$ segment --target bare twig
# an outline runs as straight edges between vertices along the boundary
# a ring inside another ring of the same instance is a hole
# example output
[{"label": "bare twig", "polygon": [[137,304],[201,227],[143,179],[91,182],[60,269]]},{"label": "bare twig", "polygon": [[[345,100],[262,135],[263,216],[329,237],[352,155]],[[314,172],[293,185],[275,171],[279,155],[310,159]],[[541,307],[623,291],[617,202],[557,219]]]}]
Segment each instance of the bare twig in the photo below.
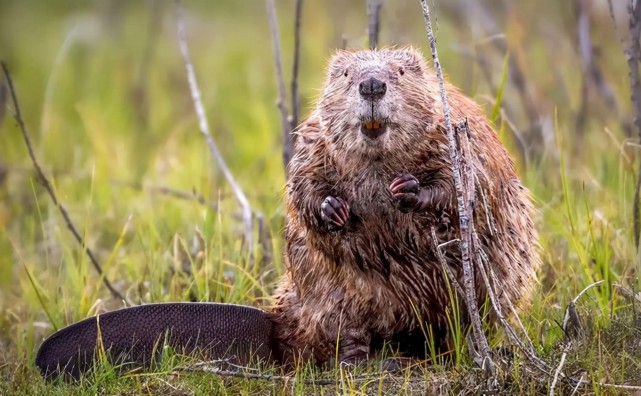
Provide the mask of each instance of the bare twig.
[{"label": "bare twig", "polygon": [[[291,85],[292,107],[291,130],[295,129],[298,124],[298,120],[300,115],[300,95],[298,89],[298,80],[300,56],[301,25],[303,0],[297,0],[296,3],[295,19],[294,42],[294,46],[293,65]],[[291,138],[295,141],[297,135],[291,133]]]},{"label": "bare twig", "polygon": [[369,41],[369,48],[373,49],[377,48],[379,39],[380,25],[380,13],[382,6],[382,0],[367,0],[368,31]]},{"label": "bare twig", "polygon": [[[549,375],[550,370],[546,363],[537,356],[534,350],[533,344],[527,335],[527,333],[520,320],[518,320],[521,326],[527,342],[523,342],[518,336],[516,332],[509,323],[502,312],[501,306],[497,297],[496,288],[499,284],[495,274],[490,265],[489,259],[483,250],[480,248],[481,244],[475,231],[473,231],[473,238],[477,253],[480,258],[480,273],[484,282],[494,312],[511,343],[517,346],[528,360],[540,371]],[[492,278],[493,287],[488,278],[488,272]]]},{"label": "bare twig", "polygon": [[[437,236],[434,227],[431,227],[431,234],[437,258],[443,269],[446,273],[450,282],[455,288],[461,298],[465,299],[465,293],[462,288],[456,277],[453,273],[450,267],[447,263],[442,251],[443,248],[448,245],[450,241],[439,245]],[[458,239],[454,241],[458,241]]]},{"label": "bare twig", "polygon": [[176,0],[177,10],[177,30],[179,46],[181,54],[184,60],[192,98],[199,123],[200,130],[208,145],[209,149],[217,164],[230,186],[234,194],[242,209],[245,228],[245,239],[250,256],[250,261],[253,261],[253,251],[254,247],[253,236],[253,220],[252,211],[249,202],[241,188],[236,181],[221,154],[211,134],[204,107],[202,103],[200,90],[197,82],[194,68],[190,56],[186,36],[183,14],[182,0]]},{"label": "bare twig", "polygon": [[275,67],[278,90],[278,100],[277,104],[281,114],[281,118],[283,142],[283,161],[286,168],[293,155],[294,137],[289,119],[286,101],[286,93],[281,58],[280,37],[276,12],[275,7],[274,0],[266,0],[266,4],[274,54]]},{"label": "bare twig", "polygon": [[560,375],[567,356],[567,354],[572,345],[571,341],[566,344],[566,345],[563,351],[559,364],[556,369],[554,375],[552,383],[550,387],[550,396],[554,396],[555,392],[554,392],[559,376]]},{"label": "bare twig", "polygon": [[47,178],[36,158],[31,140],[22,117],[17,97],[7,65],[2,61],[2,67],[14,107],[15,113],[15,119],[19,126],[26,144],[30,156],[36,171],[38,179],[43,185],[47,191],[53,202],[63,217],[68,228],[85,253],[100,276],[104,284],[115,298],[122,301],[127,301],[111,284],[104,273],[101,266],[92,250],[88,247],[84,239],[74,225],[65,207],[59,200],[50,182]]},{"label": "bare twig", "polygon": [[[641,62],[641,45],[640,41],[641,33],[641,2],[629,0],[628,5],[630,40],[628,48],[624,49],[628,64],[631,94],[635,112],[635,118],[634,123],[641,140],[641,77],[639,71],[639,65]],[[639,240],[641,232],[640,204],[641,184],[641,162],[638,171],[633,207],[633,218],[635,242],[635,246],[639,249]]]},{"label": "bare twig", "polygon": [[[463,288],[465,292],[465,299],[470,318],[475,341],[483,362],[490,361],[491,352],[485,335],[482,329],[481,319],[479,315],[474,282],[474,277],[470,252],[471,232],[470,224],[473,220],[470,216],[470,209],[464,191],[467,186],[461,175],[461,159],[459,155],[455,133],[450,120],[450,110],[447,100],[447,94],[442,70],[438,57],[435,38],[433,34],[429,8],[426,0],[420,0],[425,21],[427,34],[429,40],[434,64],[439,81],[440,93],[443,109],[444,120],[448,138],[449,152],[456,191],[460,232],[461,259],[463,270]],[[473,198],[473,195],[467,197]]]},{"label": "bare twig", "polygon": [[577,392],[579,387],[582,385],[583,379],[584,376],[582,375],[577,382],[573,390],[573,392],[569,395],[572,396]]}]

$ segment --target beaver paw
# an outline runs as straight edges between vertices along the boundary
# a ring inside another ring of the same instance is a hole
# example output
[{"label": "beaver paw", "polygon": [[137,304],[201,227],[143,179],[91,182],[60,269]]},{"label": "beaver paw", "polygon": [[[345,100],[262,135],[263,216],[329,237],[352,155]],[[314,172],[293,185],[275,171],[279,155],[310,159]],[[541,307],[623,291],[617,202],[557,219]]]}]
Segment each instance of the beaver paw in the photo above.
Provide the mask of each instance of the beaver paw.
[{"label": "beaver paw", "polygon": [[389,188],[390,191],[396,200],[398,209],[404,212],[410,212],[419,207],[421,203],[419,194],[420,190],[419,182],[417,178],[410,174],[405,174],[393,180]]},{"label": "beaver paw", "polygon": [[327,196],[321,205],[321,217],[331,231],[336,231],[342,229],[349,216],[349,206],[345,200],[339,197]]}]

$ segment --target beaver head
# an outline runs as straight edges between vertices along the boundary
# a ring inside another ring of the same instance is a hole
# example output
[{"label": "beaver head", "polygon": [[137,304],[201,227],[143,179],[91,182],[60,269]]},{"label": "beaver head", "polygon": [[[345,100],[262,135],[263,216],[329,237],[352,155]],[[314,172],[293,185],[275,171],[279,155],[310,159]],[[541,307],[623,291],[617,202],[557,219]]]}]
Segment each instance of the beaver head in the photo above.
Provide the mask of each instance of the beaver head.
[{"label": "beaver head", "polygon": [[427,75],[427,65],[422,55],[416,50],[410,48],[355,51],[338,51],[331,59],[324,88],[318,102],[318,112],[325,137],[341,156],[350,155],[360,159],[381,160],[386,158],[392,152],[397,159],[400,152],[410,150],[417,140],[423,138],[433,122],[434,103],[432,87],[434,83]]}]

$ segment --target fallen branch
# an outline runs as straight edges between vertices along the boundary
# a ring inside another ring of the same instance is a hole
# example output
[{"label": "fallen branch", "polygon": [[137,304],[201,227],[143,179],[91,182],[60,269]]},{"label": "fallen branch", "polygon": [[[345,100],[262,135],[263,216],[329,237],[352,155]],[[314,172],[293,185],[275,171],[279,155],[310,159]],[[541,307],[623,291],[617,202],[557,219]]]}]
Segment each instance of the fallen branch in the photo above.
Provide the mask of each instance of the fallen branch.
[{"label": "fallen branch", "polygon": [[209,149],[217,164],[231,188],[236,198],[242,209],[245,228],[245,239],[250,256],[250,262],[254,263],[253,252],[254,245],[253,238],[253,215],[249,202],[241,188],[236,181],[221,154],[211,134],[204,107],[202,103],[200,90],[198,86],[194,69],[190,56],[186,36],[186,32],[184,24],[182,1],[176,0],[177,10],[177,32],[180,51],[184,61],[189,82],[190,91],[199,123],[200,130],[208,145]]},{"label": "fallen branch", "polygon": [[114,288],[107,278],[93,251],[88,247],[84,239],[74,225],[65,207],[59,200],[51,184],[37,160],[33,148],[33,146],[22,117],[17,96],[7,65],[2,61],[2,67],[9,91],[14,107],[15,113],[14,117],[19,126],[26,144],[27,148],[37,174],[38,179],[45,188],[53,202],[61,214],[68,228],[85,253],[100,276],[104,284],[114,297],[131,305],[123,296],[123,295]]},{"label": "fallen branch", "polygon": [[[471,235],[472,230],[471,223],[473,219],[470,215],[472,210],[473,190],[469,191],[469,181],[463,179],[461,169],[462,162],[457,147],[456,136],[450,118],[450,110],[447,100],[447,94],[442,70],[437,53],[436,40],[433,34],[429,9],[426,0],[420,0],[424,17],[433,60],[439,82],[440,93],[443,109],[444,120],[448,138],[449,152],[457,199],[460,236],[461,261],[463,270],[463,289],[465,293],[465,300],[473,331],[476,348],[471,348],[479,351],[481,360],[476,362],[483,366],[487,362],[491,362],[491,351],[482,327],[481,319],[479,314],[474,282],[473,257],[470,253]],[[474,177],[471,182],[473,188]],[[468,194],[463,193],[466,188]]]}]

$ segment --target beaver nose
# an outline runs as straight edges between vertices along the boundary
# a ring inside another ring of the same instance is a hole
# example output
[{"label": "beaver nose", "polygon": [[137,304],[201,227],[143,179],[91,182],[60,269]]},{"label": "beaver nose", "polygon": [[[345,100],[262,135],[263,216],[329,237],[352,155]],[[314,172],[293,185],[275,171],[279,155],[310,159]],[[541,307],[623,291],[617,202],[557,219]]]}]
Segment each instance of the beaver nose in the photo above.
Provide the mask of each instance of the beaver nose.
[{"label": "beaver nose", "polygon": [[367,80],[362,81],[359,85],[359,90],[360,94],[364,99],[372,101],[382,98],[386,92],[386,83],[372,77]]}]

